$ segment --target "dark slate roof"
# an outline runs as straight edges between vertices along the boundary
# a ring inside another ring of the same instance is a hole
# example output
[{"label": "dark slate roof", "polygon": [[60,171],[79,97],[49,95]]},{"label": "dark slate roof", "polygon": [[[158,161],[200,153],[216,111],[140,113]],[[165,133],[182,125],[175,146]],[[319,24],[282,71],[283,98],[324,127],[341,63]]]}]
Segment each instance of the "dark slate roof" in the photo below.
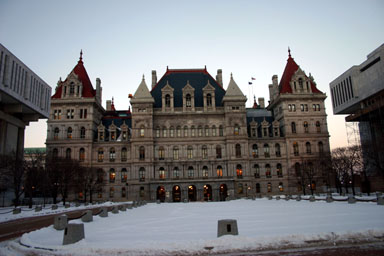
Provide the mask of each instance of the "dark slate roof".
[{"label": "dark slate roof", "polygon": [[[250,133],[250,124],[253,120],[258,123],[257,131],[258,135],[258,137],[262,137],[261,124],[262,123],[264,119],[270,124],[269,129],[268,127],[270,137],[272,137],[273,133],[273,129],[272,125],[271,125],[274,120],[274,118],[271,111],[268,110],[264,108],[248,108],[246,109],[247,123],[248,130]],[[280,130],[280,134],[282,134],[281,132]]]},{"label": "dark slate roof", "polygon": [[[112,123],[112,121],[117,128],[116,131],[116,136],[118,139],[121,133],[121,129],[120,127],[125,121],[125,123],[128,127],[130,130],[132,128],[132,124],[131,113],[128,109],[128,111],[124,110],[125,111],[107,111],[102,119],[102,123],[106,129],[105,132],[105,137],[108,138],[109,136],[109,128]],[[96,137],[97,139],[97,133],[96,135],[95,139]]]},{"label": "dark slate roof", "polygon": [[225,95],[225,91],[223,87],[217,83],[215,79],[208,73],[206,69],[167,69],[166,73],[163,76],[158,82],[155,87],[151,90],[151,94],[155,101],[154,108],[162,108],[162,93],[161,89],[166,85],[168,80],[169,85],[174,89],[174,107],[183,107],[182,89],[186,86],[188,80],[191,86],[195,89],[194,93],[195,97],[195,107],[203,107],[203,93],[202,89],[206,86],[209,80],[210,84],[215,88],[215,102],[216,106],[223,106],[222,101],[223,96]]}]

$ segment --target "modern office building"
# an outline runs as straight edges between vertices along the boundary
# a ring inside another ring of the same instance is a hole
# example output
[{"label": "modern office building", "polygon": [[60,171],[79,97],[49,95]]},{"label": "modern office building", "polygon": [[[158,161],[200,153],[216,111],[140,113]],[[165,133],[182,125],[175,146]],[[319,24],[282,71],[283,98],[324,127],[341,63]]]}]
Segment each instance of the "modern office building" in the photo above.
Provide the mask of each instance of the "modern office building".
[{"label": "modern office building", "polygon": [[353,66],[330,83],[333,109],[334,114],[347,114],[346,122],[356,122],[359,131],[361,144],[366,165],[368,176],[374,176],[371,180],[371,189],[376,190],[384,190],[384,184],[383,180],[384,170],[384,76],[384,43],[382,45],[369,54],[364,62],[359,65]]},{"label": "modern office building", "polygon": [[[51,101],[51,110],[48,122],[47,141],[47,153],[56,156],[77,159],[84,165],[104,170],[107,183],[104,190],[98,192],[98,200],[156,200],[177,202],[187,200],[225,200],[228,196],[234,198],[272,194],[300,193],[302,187],[295,174],[302,161],[310,161],[329,151],[329,137],[324,102],[326,95],[318,90],[312,76],[307,76],[290,55],[280,83],[275,75],[270,86],[270,104],[266,108],[264,98],[255,99],[253,108],[246,108],[247,99],[235,81],[235,77],[231,73],[229,84],[224,88],[221,69],[214,79],[206,69],[167,69],[159,81],[156,71],[152,71],[151,89],[143,77],[134,95],[129,95],[132,109],[116,110],[112,99],[107,101],[105,110],[102,105],[102,91],[100,79],[96,79],[95,90],[87,74],[81,55],[77,64],[64,81],[59,81]],[[322,193],[329,185],[322,175],[318,175],[307,185]],[[74,196],[81,199],[81,194]]]}]

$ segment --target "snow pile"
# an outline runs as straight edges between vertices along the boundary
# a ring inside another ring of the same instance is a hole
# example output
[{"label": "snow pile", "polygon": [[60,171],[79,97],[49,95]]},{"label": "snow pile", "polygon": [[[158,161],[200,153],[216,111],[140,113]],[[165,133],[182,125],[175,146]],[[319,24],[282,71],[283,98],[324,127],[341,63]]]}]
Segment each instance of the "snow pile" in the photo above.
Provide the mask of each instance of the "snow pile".
[{"label": "snow pile", "polygon": [[[14,242],[11,246],[21,251],[40,254],[73,255],[163,255],[175,254],[182,255],[213,253],[226,253],[242,251],[263,250],[324,245],[331,245],[343,243],[360,243],[368,241],[381,241],[384,237],[384,207],[373,203],[365,203],[349,204],[345,202],[328,203],[320,201],[316,202],[257,199],[256,201],[248,200],[238,200],[229,202],[148,204],[139,208],[116,214],[109,214],[108,218],[95,217],[93,222],[85,223],[85,238],[79,242],[71,245],[62,246],[63,236],[64,231],[57,231],[52,226],[25,234],[20,239],[21,243],[35,248],[39,247],[52,250],[48,251],[22,247]],[[239,236],[224,236],[217,239],[217,222],[221,219],[236,219],[238,224]],[[82,223],[79,219],[70,223]]]}]

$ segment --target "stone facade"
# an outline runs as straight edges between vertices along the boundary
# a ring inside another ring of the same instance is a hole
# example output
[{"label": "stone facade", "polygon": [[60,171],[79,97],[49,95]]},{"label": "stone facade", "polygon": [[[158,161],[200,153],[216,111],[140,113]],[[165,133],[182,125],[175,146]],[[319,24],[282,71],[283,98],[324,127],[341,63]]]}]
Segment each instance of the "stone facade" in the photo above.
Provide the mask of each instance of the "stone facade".
[{"label": "stone facade", "polygon": [[[289,56],[287,65],[279,85],[275,75],[270,86],[270,105],[265,109],[263,98],[255,99],[253,108],[246,108],[247,99],[231,76],[227,89],[223,89],[221,69],[215,79],[204,69],[168,69],[161,79],[157,81],[156,71],[152,71],[152,87],[150,92],[143,78],[134,95],[129,96],[132,110],[116,110],[113,101],[107,101],[107,109],[101,106],[101,84],[98,78],[95,91],[90,82],[81,59],[65,81],[59,81],[56,92],[52,97],[47,140],[48,152],[65,157],[78,159],[85,165],[103,169],[106,173],[107,184],[104,190],[99,192],[98,199],[118,201],[133,200],[188,201],[212,200],[216,201],[231,198],[248,197],[265,194],[283,194],[298,193],[297,179],[292,176],[292,165],[307,159],[317,158],[319,151],[329,151],[329,140],[324,103],[326,96],[317,89],[312,77],[305,74]],[[322,179],[316,185],[317,191],[323,192],[325,186]],[[295,131],[291,124],[295,122]]]}]

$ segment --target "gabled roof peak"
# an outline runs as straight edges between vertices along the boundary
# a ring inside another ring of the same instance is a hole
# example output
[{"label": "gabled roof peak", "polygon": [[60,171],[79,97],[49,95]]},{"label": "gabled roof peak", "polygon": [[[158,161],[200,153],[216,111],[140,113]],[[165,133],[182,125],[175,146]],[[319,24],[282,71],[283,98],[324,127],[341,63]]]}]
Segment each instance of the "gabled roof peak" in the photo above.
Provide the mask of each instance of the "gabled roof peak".
[{"label": "gabled roof peak", "polygon": [[244,95],[239,87],[236,83],[233,78],[233,74],[231,73],[230,81],[225,94],[224,99],[234,98],[234,97],[243,99],[247,100],[246,99],[245,95]]}]

